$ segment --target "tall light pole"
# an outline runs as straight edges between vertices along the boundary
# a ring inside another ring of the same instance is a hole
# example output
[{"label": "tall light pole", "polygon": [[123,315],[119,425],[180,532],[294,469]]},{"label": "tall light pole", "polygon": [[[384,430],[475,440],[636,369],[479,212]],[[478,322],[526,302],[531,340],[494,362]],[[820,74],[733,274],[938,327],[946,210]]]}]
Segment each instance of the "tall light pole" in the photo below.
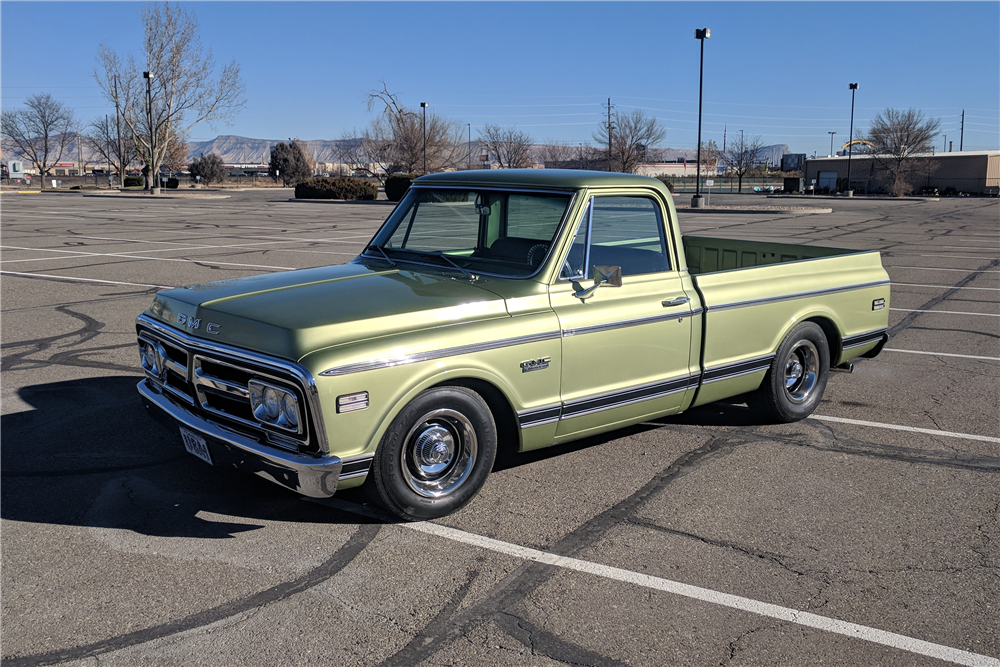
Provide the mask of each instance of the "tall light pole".
[{"label": "tall light pole", "polygon": [[834,143],[834,135],[837,133],[834,131],[827,131],[829,132],[827,133],[831,135],[831,137],[830,158],[834,155],[833,151]]},{"label": "tall light pole", "polygon": [[853,122],[855,95],[855,91],[859,88],[859,83],[849,83],[849,88],[852,93],[851,115],[850,124],[850,131],[848,147],[848,158],[847,181],[845,193],[848,197],[853,195],[853,191],[851,187],[851,160],[853,149]]},{"label": "tall light pole", "polygon": [[704,40],[710,38],[710,28],[695,29],[695,38],[700,41],[699,95],[698,116],[698,125],[696,175],[696,193],[692,200],[692,208],[699,208],[703,207],[703,200],[700,193],[701,173],[701,156],[702,104],[703,78]]},{"label": "tall light pole", "polygon": [[471,150],[471,123],[467,123],[468,129],[469,142],[468,155],[468,169],[470,170],[472,169]]},{"label": "tall light pole", "polygon": [[154,195],[159,195],[159,188],[157,185],[157,175],[153,173],[153,166],[155,151],[155,134],[152,122],[151,107],[151,83],[155,77],[150,71],[144,71],[143,75],[146,80],[146,92],[147,122],[150,136],[149,139],[149,160],[147,164],[147,168],[149,172],[150,186],[150,193]]},{"label": "tall light pole", "polygon": [[426,139],[426,109],[429,103],[421,102],[420,105],[423,114],[422,121],[423,145],[423,173],[427,175]]}]

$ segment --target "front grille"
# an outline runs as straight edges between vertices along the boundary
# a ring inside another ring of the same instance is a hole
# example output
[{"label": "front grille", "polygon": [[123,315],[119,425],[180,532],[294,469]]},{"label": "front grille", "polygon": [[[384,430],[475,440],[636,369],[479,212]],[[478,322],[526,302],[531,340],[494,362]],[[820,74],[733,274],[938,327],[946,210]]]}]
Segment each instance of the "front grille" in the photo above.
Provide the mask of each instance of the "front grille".
[{"label": "front grille", "polygon": [[[311,437],[310,421],[312,417],[304,389],[292,376],[282,373],[280,369],[254,364],[238,358],[230,358],[216,351],[203,350],[182,340],[140,326],[138,330],[139,345],[160,343],[165,354],[163,368],[159,377],[146,368],[147,378],[171,396],[181,401],[195,413],[262,442],[287,450],[309,453],[319,453],[319,447],[316,438]],[[253,415],[248,384],[253,379],[270,383],[296,394],[300,411],[300,420],[296,430],[259,422]]]}]

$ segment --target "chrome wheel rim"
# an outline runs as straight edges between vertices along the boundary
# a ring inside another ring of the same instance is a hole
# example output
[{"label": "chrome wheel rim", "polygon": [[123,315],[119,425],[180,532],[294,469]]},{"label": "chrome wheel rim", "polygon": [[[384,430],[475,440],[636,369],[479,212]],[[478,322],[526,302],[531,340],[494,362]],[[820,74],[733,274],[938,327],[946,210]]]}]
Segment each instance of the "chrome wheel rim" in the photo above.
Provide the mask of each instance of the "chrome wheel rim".
[{"label": "chrome wheel rim", "polygon": [[405,482],[413,491],[424,497],[437,498],[451,493],[463,484],[472,472],[478,453],[478,445],[475,430],[467,417],[461,413],[450,409],[437,409],[422,416],[406,436],[401,455],[401,466]]},{"label": "chrome wheel rim", "polygon": [[811,341],[802,340],[797,342],[786,358],[784,370],[784,387],[787,398],[792,402],[798,404],[804,403],[812,397],[819,375],[819,354],[817,348]]}]

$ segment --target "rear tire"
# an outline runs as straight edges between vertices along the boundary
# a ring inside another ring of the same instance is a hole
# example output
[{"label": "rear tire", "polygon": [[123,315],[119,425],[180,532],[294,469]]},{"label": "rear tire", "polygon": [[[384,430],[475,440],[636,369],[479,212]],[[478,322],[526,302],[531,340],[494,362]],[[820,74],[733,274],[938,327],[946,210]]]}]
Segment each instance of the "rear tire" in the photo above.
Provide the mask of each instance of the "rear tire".
[{"label": "rear tire", "polygon": [[830,361],[829,347],[823,329],[811,322],[803,322],[794,328],[782,342],[760,387],[749,396],[748,404],[752,409],[765,415],[775,422],[788,423],[801,420],[809,416],[821,401],[829,375]]},{"label": "rear tire", "polygon": [[494,419],[486,403],[475,391],[462,387],[448,386],[430,389],[417,396],[393,421],[378,447],[370,472],[369,486],[375,499],[390,512],[407,521],[415,521],[438,518],[456,511],[468,503],[483,485],[493,466],[497,448],[497,434]]}]

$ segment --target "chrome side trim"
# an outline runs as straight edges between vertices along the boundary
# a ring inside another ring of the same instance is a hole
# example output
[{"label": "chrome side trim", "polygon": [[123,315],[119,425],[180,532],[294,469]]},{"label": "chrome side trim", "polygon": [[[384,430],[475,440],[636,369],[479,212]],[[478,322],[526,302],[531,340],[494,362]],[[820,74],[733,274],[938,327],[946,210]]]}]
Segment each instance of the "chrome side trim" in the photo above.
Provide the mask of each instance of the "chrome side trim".
[{"label": "chrome side trim", "polygon": [[606,323],[571,329],[566,329],[562,331],[562,336],[566,337],[606,331],[636,326],[679,319],[690,316],[698,313],[689,310],[684,312],[660,315],[637,319]]},{"label": "chrome side trim", "polygon": [[701,383],[706,384],[767,370],[770,366],[775,355],[773,354],[708,368],[703,371]]},{"label": "chrome side trim", "polygon": [[332,368],[322,371],[319,375],[327,377],[338,376],[365,371],[387,368],[472,353],[480,352],[560,338],[560,331],[542,333],[484,342],[437,350],[417,353],[400,357],[360,362]]},{"label": "chrome side trim", "polygon": [[867,344],[881,339],[887,331],[887,327],[842,338],[842,349],[846,350],[852,348]]},{"label": "chrome side trim", "polygon": [[316,443],[321,453],[328,454],[330,450],[321,406],[315,381],[311,373],[305,368],[297,363],[268,355],[230,346],[193,337],[166,325],[144,314],[137,316],[137,324],[152,329],[164,337],[171,338],[176,342],[187,346],[194,352],[200,350],[225,355],[291,374],[300,383],[311,412],[311,416],[316,432]]},{"label": "chrome side trim", "polygon": [[552,423],[659,398],[686,390],[697,384],[698,375],[685,375],[659,382],[639,385],[620,390],[594,395],[568,402],[535,408],[517,413],[518,421],[521,429]]},{"label": "chrome side trim", "polygon": [[784,301],[832,294],[869,288],[878,286],[889,285],[891,281],[885,280],[835,288],[790,294],[718,305],[707,305],[705,311],[711,312],[779,302]]},{"label": "chrome side trim", "polygon": [[271,448],[195,415],[177,406],[165,395],[158,392],[144,378],[136,387],[146,403],[161,410],[174,422],[205,437],[214,461],[219,466],[232,466],[257,475],[267,480],[310,497],[325,498],[334,495],[344,462],[336,456],[315,457],[287,452]]},{"label": "chrome side trim", "polygon": [[495,191],[510,192],[516,194],[525,193],[575,195],[577,190],[553,189],[536,189],[524,188],[514,184],[506,186],[482,186],[470,183],[465,185],[452,185],[423,183],[425,184],[412,183],[409,189],[451,189],[483,191]]},{"label": "chrome side trim", "polygon": [[375,454],[367,454],[356,457],[347,458],[343,459],[343,467],[340,475],[340,479],[350,479],[367,475]]},{"label": "chrome side trim", "polygon": [[555,404],[553,405],[545,406],[521,412],[517,415],[520,427],[525,428],[551,423],[559,421],[562,411],[562,404]]}]

